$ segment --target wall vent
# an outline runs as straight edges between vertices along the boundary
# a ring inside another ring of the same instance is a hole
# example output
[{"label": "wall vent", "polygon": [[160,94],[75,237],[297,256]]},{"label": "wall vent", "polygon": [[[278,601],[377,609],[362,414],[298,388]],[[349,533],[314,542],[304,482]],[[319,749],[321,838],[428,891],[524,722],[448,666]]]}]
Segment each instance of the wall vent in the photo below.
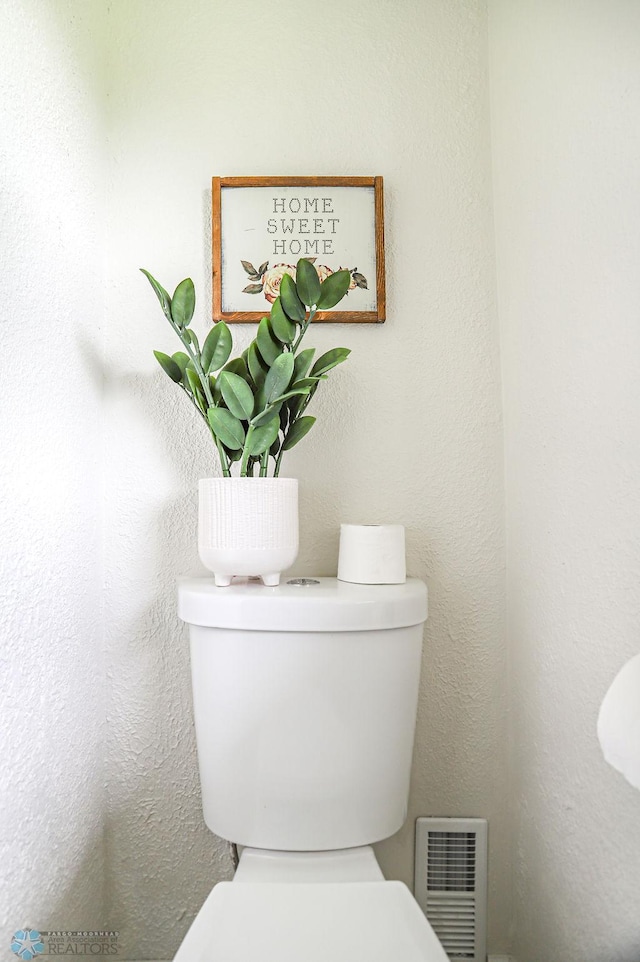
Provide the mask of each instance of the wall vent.
[{"label": "wall vent", "polygon": [[483,819],[431,818],[417,818],[415,862],[415,896],[434,930],[451,962],[486,962],[487,868],[487,821]]}]

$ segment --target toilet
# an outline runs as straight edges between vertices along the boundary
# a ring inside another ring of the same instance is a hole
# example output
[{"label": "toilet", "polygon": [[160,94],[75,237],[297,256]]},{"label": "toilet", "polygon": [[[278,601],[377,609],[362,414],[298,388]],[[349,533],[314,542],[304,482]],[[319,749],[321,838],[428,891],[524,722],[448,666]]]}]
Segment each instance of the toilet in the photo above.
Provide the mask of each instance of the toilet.
[{"label": "toilet", "polygon": [[205,824],[216,834],[242,848],[233,882],[216,883],[185,937],[174,962],[446,962],[447,958],[426,917],[403,882],[385,881],[371,845],[398,832],[406,818],[427,595],[425,584],[413,578],[400,585],[359,585],[328,578],[293,578],[273,588],[253,579],[236,580],[227,588],[216,587],[212,578],[184,578],[179,585],[179,615],[189,626],[195,724]]}]

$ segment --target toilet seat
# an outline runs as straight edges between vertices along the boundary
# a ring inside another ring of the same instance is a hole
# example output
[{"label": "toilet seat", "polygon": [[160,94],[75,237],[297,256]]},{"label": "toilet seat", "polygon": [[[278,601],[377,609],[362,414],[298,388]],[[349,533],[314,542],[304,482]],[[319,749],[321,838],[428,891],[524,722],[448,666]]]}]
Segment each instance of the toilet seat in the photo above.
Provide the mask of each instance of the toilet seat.
[{"label": "toilet seat", "polygon": [[188,932],[173,962],[448,962],[447,956],[423,913],[403,883],[393,881],[348,883],[217,883]]}]

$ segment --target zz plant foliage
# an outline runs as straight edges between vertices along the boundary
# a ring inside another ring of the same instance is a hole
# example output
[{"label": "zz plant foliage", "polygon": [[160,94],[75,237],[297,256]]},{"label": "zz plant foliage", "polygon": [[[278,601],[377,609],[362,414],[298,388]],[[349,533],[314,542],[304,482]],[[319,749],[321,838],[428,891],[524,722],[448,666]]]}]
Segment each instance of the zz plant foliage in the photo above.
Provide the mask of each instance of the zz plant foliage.
[{"label": "zz plant foliage", "polygon": [[304,258],[298,261],[295,280],[288,274],[283,275],[279,295],[272,304],[270,314],[260,321],[255,338],[240,357],[229,360],[232,350],[232,334],[223,320],[215,323],[201,346],[191,326],[195,307],[195,289],[190,277],[180,281],[172,298],[149,272],[142,269],[156,294],[166,318],[185,348],[170,356],[155,350],[154,355],[169,378],[183,390],[207,425],[217,449],[224,477],[230,477],[232,463],[239,462],[240,477],[252,477],[259,464],[259,477],[267,477],[271,460],[273,477],[279,475],[283,455],[307,435],[316,419],[305,412],[321,381],[326,380],[328,372],[344,361],[351,351],[345,348],[333,348],[314,361],[315,348],[300,349],[304,336],[317,311],[333,308],[347,293],[351,280],[349,271],[342,270],[330,275],[321,283],[312,262]]}]

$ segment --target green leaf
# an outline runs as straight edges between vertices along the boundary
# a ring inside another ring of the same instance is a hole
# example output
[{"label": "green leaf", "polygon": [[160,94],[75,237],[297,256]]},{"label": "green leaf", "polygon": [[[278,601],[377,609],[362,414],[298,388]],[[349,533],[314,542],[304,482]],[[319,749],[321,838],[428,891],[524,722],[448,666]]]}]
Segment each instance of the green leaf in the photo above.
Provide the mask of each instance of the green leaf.
[{"label": "green leaf", "polygon": [[292,383],[291,388],[292,391],[296,389],[307,388],[311,389],[317,385],[319,381],[328,379],[327,375],[320,375],[301,379]]},{"label": "green leaf", "polygon": [[207,374],[219,370],[227,361],[230,355],[232,348],[232,337],[228,327],[224,321],[219,321],[212,328],[206,338],[203,347],[201,360],[203,369]]},{"label": "green leaf", "polygon": [[268,317],[263,317],[259,323],[256,339],[257,346],[266,364],[271,367],[275,360],[282,352],[282,345],[274,339],[270,327]]},{"label": "green leaf", "polygon": [[188,366],[186,369],[186,375],[189,386],[195,395],[198,391],[202,392],[202,388],[200,382],[199,377],[193,366]]},{"label": "green leaf", "polygon": [[237,357],[228,362],[223,369],[226,372],[230,372],[239,376],[248,382],[250,377],[250,375],[246,363],[242,357]]},{"label": "green leaf", "polygon": [[282,402],[279,399],[253,418],[251,422],[253,427],[259,427],[269,422],[274,415],[279,415],[282,406]]},{"label": "green leaf", "polygon": [[140,269],[142,273],[146,276],[154,291],[161,305],[163,312],[168,320],[172,322],[171,307],[171,299],[168,293],[155,279],[146,269]]},{"label": "green leaf", "polygon": [[266,423],[259,427],[252,426],[249,431],[247,442],[249,447],[249,454],[254,457],[262,454],[272,445],[278,436],[280,427],[279,416],[275,413],[270,420]]},{"label": "green leaf", "polygon": [[312,428],[317,418],[310,416],[303,416],[294,422],[288,433],[288,434],[282,445],[283,450],[288,450],[300,441]]},{"label": "green leaf", "polygon": [[296,326],[287,316],[283,310],[280,297],[277,297],[271,308],[270,315],[270,326],[277,339],[286,344],[291,344],[295,336]]},{"label": "green leaf", "polygon": [[332,308],[344,297],[350,285],[351,277],[349,270],[340,270],[330,275],[322,282],[321,287],[320,296],[317,302],[317,306],[318,310],[324,310]]},{"label": "green leaf", "polygon": [[190,358],[186,353],[182,352],[175,352],[172,356],[172,360],[178,365],[181,371],[182,376],[182,380],[184,381],[185,373],[187,366],[190,362]]},{"label": "green leaf", "polygon": [[315,352],[315,348],[307,348],[295,356],[294,369],[292,380],[295,382],[307,374]]},{"label": "green leaf", "polygon": [[201,411],[205,413],[207,405],[198,375],[192,367],[187,367],[186,374],[188,385]]},{"label": "green leaf", "polygon": [[233,415],[228,409],[214,407],[208,409],[207,416],[211,427],[215,435],[223,444],[227,448],[232,451],[238,450],[244,446],[245,436],[245,432],[240,420]]},{"label": "green leaf", "polygon": [[247,360],[249,371],[257,389],[263,386],[268,368],[264,366],[255,341],[249,345]]},{"label": "green leaf", "polygon": [[295,282],[289,274],[283,274],[280,285],[280,297],[283,309],[291,320],[299,322],[304,320],[306,312],[303,304],[298,295]]},{"label": "green leaf", "polygon": [[292,389],[277,397],[273,403],[283,402],[293,397],[306,396],[309,394],[310,388],[306,387]]},{"label": "green leaf", "polygon": [[221,400],[222,396],[220,380],[222,373],[227,372],[233,373],[248,382],[249,380],[249,374],[248,369],[243,359],[240,357],[233,359],[227,363],[218,377],[213,394],[214,399],[217,403]]},{"label": "green leaf", "polygon": [[289,409],[290,422],[295,421],[301,413],[302,407],[306,402],[306,396],[302,395],[297,395],[285,401],[285,406]]},{"label": "green leaf", "polygon": [[290,384],[294,366],[294,359],[292,353],[286,353],[277,357],[270,368],[265,380],[264,389],[265,406],[268,405],[285,392]]},{"label": "green leaf", "polygon": [[218,380],[222,395],[228,408],[237,418],[249,420],[253,414],[254,406],[253,394],[247,382],[241,377],[229,371],[222,371]]},{"label": "green leaf", "polygon": [[276,398],[273,403],[285,401],[293,397],[300,396],[306,396],[316,387],[320,380],[327,380],[326,376],[302,379],[300,381],[293,383],[289,389],[283,394]]},{"label": "green leaf", "polygon": [[200,349],[197,336],[193,330],[187,328],[183,328],[181,333],[184,340],[185,340],[193,346],[198,353]]},{"label": "green leaf", "polygon": [[182,372],[178,364],[168,355],[162,352],[154,350],[153,353],[157,361],[168,376],[176,383],[181,383],[182,379]]},{"label": "green leaf", "polygon": [[178,284],[174,293],[171,304],[171,313],[174,321],[179,328],[187,327],[192,320],[195,308],[195,290],[193,282],[190,278],[186,278]]},{"label": "green leaf", "polygon": [[320,294],[320,283],[316,269],[308,260],[303,258],[298,261],[296,271],[296,285],[297,293],[302,303],[310,307],[317,304]]},{"label": "green leaf", "polygon": [[179,366],[171,357],[164,353],[154,350],[153,353],[160,365],[168,376],[176,383],[180,383],[182,379],[182,373]]},{"label": "green leaf", "polygon": [[321,356],[316,362],[311,371],[311,376],[317,376],[325,373],[344,361],[345,361],[351,352],[350,349],[342,348],[334,348]]}]

